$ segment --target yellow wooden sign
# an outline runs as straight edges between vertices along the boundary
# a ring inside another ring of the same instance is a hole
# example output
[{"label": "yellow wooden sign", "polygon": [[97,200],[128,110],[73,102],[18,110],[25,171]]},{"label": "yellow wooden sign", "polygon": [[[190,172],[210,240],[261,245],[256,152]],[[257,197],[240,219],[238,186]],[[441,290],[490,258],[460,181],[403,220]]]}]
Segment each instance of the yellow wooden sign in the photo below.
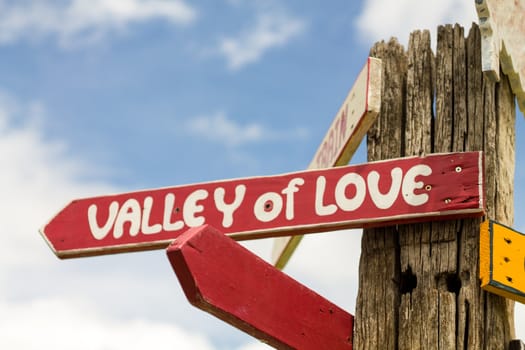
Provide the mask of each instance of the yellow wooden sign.
[{"label": "yellow wooden sign", "polygon": [[499,81],[500,63],[503,71],[509,78],[512,89],[517,98],[520,109],[525,115],[525,46],[524,42],[525,32],[525,0],[476,0],[476,5],[482,37],[482,61],[483,71],[487,73],[493,80]]},{"label": "yellow wooden sign", "polygon": [[485,290],[525,304],[525,235],[506,226],[490,220],[481,223],[480,234],[480,271],[481,287]]}]

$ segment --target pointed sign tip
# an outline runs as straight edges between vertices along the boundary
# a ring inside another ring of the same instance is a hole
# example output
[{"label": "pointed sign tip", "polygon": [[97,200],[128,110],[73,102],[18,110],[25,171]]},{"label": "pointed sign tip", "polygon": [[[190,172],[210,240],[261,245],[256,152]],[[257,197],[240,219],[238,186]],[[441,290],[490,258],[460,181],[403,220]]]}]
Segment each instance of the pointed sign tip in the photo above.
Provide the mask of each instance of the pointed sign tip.
[{"label": "pointed sign tip", "polygon": [[203,226],[189,230],[180,236],[167,250],[167,255],[185,294],[192,305],[213,315],[239,329],[279,349],[296,349],[311,350],[323,348],[336,349],[352,349],[352,334],[353,316],[272,266],[212,226]]}]

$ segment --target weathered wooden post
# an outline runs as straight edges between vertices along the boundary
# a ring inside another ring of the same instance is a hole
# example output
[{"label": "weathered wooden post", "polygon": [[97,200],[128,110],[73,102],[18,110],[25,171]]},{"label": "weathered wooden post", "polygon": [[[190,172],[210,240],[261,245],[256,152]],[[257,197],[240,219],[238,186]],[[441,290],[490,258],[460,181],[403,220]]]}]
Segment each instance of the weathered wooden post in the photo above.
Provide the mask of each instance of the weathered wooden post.
[{"label": "weathered wooden post", "polygon": [[[364,230],[359,273],[359,286],[354,333],[354,345],[356,349],[506,349],[514,335],[513,302],[481,290],[479,278],[479,226],[482,219],[465,219],[460,220],[404,225]],[[432,153],[459,151],[485,151],[486,200],[487,216],[506,225],[513,225],[514,140],[515,102],[507,78],[502,74],[500,83],[493,83],[482,74],[479,28],[474,24],[465,40],[463,27],[439,26],[436,54],[430,49],[430,35],[428,31],[411,33],[407,52],[395,41],[376,43],[370,54],[383,60],[383,86],[381,111],[377,121],[368,134],[368,161]]]}]

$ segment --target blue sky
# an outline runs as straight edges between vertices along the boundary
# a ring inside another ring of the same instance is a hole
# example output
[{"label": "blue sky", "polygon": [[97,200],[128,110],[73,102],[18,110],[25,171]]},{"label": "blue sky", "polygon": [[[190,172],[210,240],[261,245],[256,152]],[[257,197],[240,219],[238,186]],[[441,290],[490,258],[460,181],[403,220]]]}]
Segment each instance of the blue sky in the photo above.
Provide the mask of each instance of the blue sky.
[{"label": "blue sky", "polygon": [[[185,300],[163,251],[66,261],[57,261],[38,234],[37,229],[72,198],[228,178],[282,173],[304,169],[310,161],[375,41],[395,36],[405,44],[412,29],[427,28],[435,32],[436,25],[459,22],[467,26],[477,19],[473,2],[455,0],[422,2],[415,0],[392,2],[385,0],[349,1],[324,1],[230,0],[219,1],[105,0],[0,0],[0,160],[4,166],[0,176],[0,221],[0,347],[22,349],[69,349],[81,339],[77,349],[137,349],[152,343],[156,349],[255,350],[267,348],[255,340],[192,307]],[[360,231],[307,236],[286,271],[347,310],[354,312],[360,239]],[[523,206],[525,175],[524,146],[525,121],[519,114],[517,124],[516,201],[516,227],[525,231],[525,223],[518,213]],[[271,240],[246,244],[266,259],[270,257]],[[525,308],[517,311],[518,336],[525,340]],[[352,162],[364,162],[365,155],[362,147]]]}]

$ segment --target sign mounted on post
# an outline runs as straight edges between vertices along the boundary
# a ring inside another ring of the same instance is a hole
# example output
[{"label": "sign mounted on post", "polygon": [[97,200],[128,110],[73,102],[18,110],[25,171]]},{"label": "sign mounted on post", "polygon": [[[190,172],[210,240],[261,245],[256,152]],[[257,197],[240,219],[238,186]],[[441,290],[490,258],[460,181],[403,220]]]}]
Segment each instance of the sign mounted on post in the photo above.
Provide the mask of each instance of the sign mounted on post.
[{"label": "sign mounted on post", "polygon": [[503,72],[508,76],[513,91],[517,98],[520,109],[525,115],[525,47],[524,43],[525,33],[525,1],[505,0],[476,0],[476,6],[480,23],[480,28],[482,36],[482,66],[484,71],[495,81],[499,81],[500,67],[500,62]]},{"label": "sign mounted on post", "polygon": [[434,154],[424,157],[412,157],[327,169],[306,171],[282,175],[221,181],[74,200],[55,216],[41,231],[53,251],[61,258],[95,255],[163,248],[189,228],[209,224],[238,240],[253,239],[363,227],[368,227],[455,217],[478,216],[483,215],[483,156],[481,152]]},{"label": "sign mounted on post", "polygon": [[525,235],[506,226],[490,220],[488,220],[482,223],[480,230],[480,271],[481,287],[488,291],[510,299],[525,303],[525,275],[524,271],[525,253]]},{"label": "sign mounted on post", "polygon": [[298,349],[307,350],[330,349],[352,350],[353,316],[272,266],[214,228],[208,225],[188,230],[173,242],[167,250],[167,255],[187,298],[192,305],[211,314],[277,349]]},{"label": "sign mounted on post", "polygon": [[[375,121],[380,111],[382,75],[382,64],[380,59],[369,57],[365,65],[359,74],[355,82],[334,119],[326,135],[308,167],[310,169],[318,169],[346,165],[351,159],[368,130]],[[299,235],[290,237],[280,237],[275,239],[272,255],[274,265],[282,270],[288,261],[303,237]]]}]

